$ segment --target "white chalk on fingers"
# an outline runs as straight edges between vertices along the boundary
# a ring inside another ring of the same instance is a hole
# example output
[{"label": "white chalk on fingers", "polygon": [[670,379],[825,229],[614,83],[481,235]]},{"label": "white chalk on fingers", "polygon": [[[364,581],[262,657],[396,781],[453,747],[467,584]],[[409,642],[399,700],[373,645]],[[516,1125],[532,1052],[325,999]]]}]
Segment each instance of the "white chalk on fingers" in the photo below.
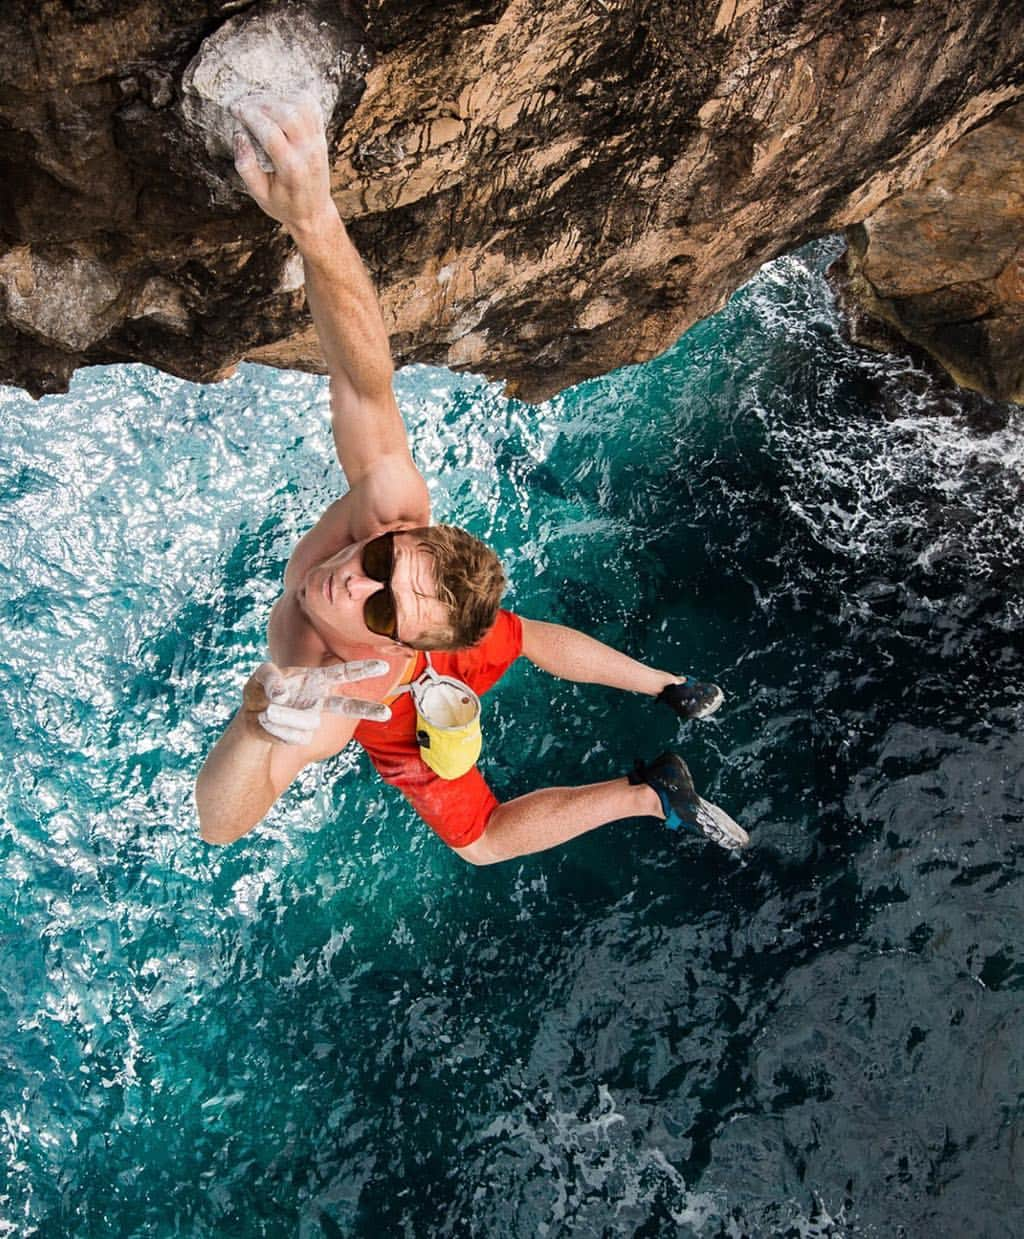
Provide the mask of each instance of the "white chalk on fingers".
[{"label": "white chalk on fingers", "polygon": [[[253,107],[242,107],[236,117],[243,125],[247,136],[254,147],[257,161],[264,171],[274,171],[276,161],[287,155],[289,148],[288,138],[269,112],[265,108]],[[264,166],[264,161],[268,161],[270,166]]]},{"label": "white chalk on fingers", "polygon": [[271,704],[260,715],[261,722],[265,718],[274,724],[292,728],[299,728],[307,730],[311,733],[319,726],[319,710],[314,708],[293,707],[277,704]]},{"label": "white chalk on fingers", "polygon": [[312,741],[314,733],[306,730],[289,728],[284,726],[265,721],[261,714],[260,721],[264,731],[273,738],[287,744],[295,746],[308,746]]},{"label": "white chalk on fingers", "polygon": [[273,663],[265,662],[258,667],[254,673],[254,677],[262,686],[269,701],[282,700],[288,696],[288,690],[285,684],[285,680],[278,669]]},{"label": "white chalk on fingers", "polygon": [[375,722],[387,722],[391,717],[391,711],[388,706],[381,703],[346,697],[333,697],[324,702],[323,711],[342,716],[358,718]]},{"label": "white chalk on fingers", "polygon": [[386,674],[391,667],[386,660],[372,659],[343,662],[333,664],[323,669],[323,673],[328,683],[349,683]]}]

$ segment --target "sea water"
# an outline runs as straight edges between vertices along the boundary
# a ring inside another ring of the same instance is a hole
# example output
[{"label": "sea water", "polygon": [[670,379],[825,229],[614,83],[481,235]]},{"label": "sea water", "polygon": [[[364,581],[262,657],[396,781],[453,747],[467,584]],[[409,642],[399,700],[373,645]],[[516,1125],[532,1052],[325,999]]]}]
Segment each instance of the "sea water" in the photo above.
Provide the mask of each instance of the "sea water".
[{"label": "sea water", "polygon": [[10,389],[0,397],[0,1145],[0,1236],[487,1236],[1002,1236],[1022,1233],[1024,688],[1021,411],[949,394],[910,364],[845,346],[822,271],[837,247],[825,242],[772,265],[660,360],[592,381],[534,408],[475,378],[415,367],[398,375],[399,402],[439,520],[457,521],[496,546],[510,571],[509,606],[528,616],[575,625],[660,668],[715,679],[728,695],[716,718],[687,726],[646,699],[559,681],[519,663],[484,701],[485,772],[500,796],[611,777],[671,746],[686,755],[701,789],[745,824],[754,844],[742,860],[646,819],[617,823],[548,853],[480,870],[462,864],[351,751],[302,775],[261,827],[227,850],[200,843],[191,793],[195,773],[265,651],[265,625],[291,545],[340,491],[323,379],[249,366],[220,386],[196,387],[138,365],[79,372],[68,396],[35,402]]}]

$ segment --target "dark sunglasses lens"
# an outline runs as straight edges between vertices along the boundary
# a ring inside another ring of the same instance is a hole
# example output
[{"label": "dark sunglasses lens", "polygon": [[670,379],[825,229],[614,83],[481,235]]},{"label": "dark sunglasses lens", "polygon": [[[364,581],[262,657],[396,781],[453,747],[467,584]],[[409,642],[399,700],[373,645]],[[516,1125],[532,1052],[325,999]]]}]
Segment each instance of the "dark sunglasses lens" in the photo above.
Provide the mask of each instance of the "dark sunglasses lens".
[{"label": "dark sunglasses lens", "polygon": [[[369,596],[364,603],[364,622],[369,630],[379,635],[394,638],[397,630],[397,619],[390,588],[386,587]],[[367,575],[373,575],[367,568]]]},{"label": "dark sunglasses lens", "polygon": [[393,563],[393,535],[386,534],[369,541],[362,551],[362,562],[364,573],[375,581],[386,582],[390,579]]}]

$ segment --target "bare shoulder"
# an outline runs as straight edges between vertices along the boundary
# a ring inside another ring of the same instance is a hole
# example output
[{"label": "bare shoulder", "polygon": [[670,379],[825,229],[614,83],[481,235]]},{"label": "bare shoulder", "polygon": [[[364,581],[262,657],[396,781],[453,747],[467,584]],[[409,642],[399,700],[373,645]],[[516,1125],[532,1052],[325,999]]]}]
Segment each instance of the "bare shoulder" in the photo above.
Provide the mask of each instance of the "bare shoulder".
[{"label": "bare shoulder", "polygon": [[354,541],[351,524],[352,502],[348,494],[328,506],[315,525],[299,541],[293,550],[285,571],[285,587],[293,590],[300,585],[311,568]]},{"label": "bare shoulder", "polygon": [[268,644],[272,660],[279,666],[319,666],[323,661],[328,648],[300,608],[296,589],[286,589],[274,604],[268,624]]}]

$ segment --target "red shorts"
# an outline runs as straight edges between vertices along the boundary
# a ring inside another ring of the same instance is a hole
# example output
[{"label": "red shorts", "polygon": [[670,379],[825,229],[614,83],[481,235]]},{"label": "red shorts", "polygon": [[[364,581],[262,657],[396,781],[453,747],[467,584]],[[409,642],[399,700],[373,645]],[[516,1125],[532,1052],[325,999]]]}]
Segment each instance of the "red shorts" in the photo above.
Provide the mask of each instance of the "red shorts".
[{"label": "red shorts", "polygon": [[[398,788],[423,820],[452,848],[464,848],[481,837],[498,801],[476,766],[456,780],[443,780],[422,761],[416,739],[416,711],[410,694],[405,692],[391,703],[392,717],[387,723],[360,722],[354,734],[384,781]],[[518,617],[503,609],[487,635],[473,648],[451,652],[431,652],[431,661],[438,674],[453,676],[468,684],[477,695],[483,695],[504,673],[522,651],[522,625]],[[425,656],[419,654],[413,678],[421,674],[425,666]]]}]

